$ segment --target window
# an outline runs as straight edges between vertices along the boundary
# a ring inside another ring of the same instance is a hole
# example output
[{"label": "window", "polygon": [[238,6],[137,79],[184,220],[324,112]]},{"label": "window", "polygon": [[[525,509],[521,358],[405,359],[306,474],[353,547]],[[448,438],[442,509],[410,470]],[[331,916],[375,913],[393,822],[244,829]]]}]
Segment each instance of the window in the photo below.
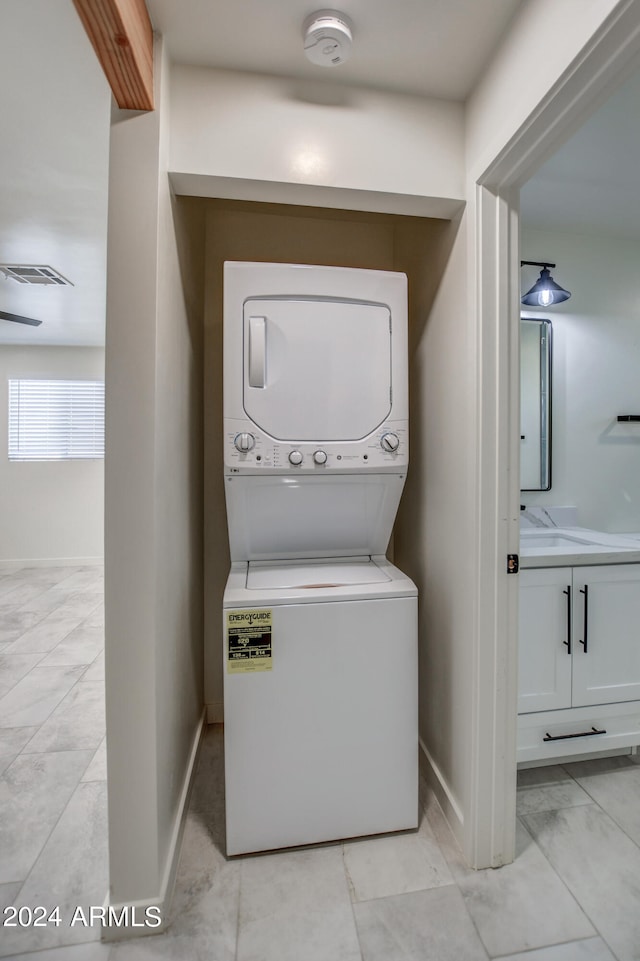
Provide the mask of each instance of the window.
[{"label": "window", "polygon": [[51,461],[65,459],[96,459],[104,457],[104,383],[98,381],[36,380],[9,380],[9,459],[15,461]]}]

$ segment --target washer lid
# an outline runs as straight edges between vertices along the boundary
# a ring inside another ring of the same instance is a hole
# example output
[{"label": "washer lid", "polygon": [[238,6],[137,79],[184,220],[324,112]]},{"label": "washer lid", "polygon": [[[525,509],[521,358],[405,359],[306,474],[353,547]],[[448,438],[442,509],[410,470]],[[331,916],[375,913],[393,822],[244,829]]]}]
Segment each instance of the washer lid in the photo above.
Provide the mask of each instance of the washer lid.
[{"label": "washer lid", "polygon": [[287,475],[253,475],[227,474],[225,484],[231,561],[281,561],[285,563],[293,560],[385,555],[404,483],[404,474],[323,474],[304,476],[292,472]]},{"label": "washer lid", "polygon": [[314,590],[324,588],[328,589],[353,585],[383,583],[391,579],[370,558],[345,558],[338,560],[332,559],[318,560],[311,562],[252,562],[248,565],[246,587],[253,590],[290,588]]}]

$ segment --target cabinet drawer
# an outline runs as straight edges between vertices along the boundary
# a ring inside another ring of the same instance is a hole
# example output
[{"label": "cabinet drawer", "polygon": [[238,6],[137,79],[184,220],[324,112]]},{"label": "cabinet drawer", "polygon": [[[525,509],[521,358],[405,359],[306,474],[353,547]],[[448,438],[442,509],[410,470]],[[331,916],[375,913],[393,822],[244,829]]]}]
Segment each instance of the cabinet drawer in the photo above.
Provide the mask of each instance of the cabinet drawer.
[{"label": "cabinet drawer", "polygon": [[518,717],[517,762],[561,757],[634,746],[640,743],[640,702],[621,703],[584,708],[573,708],[522,715]]}]

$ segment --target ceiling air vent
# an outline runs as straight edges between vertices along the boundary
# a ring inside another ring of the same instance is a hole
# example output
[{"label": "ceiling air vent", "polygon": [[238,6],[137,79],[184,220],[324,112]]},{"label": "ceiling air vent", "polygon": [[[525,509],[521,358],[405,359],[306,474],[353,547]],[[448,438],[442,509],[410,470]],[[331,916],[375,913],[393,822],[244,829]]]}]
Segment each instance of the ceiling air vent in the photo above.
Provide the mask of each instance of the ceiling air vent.
[{"label": "ceiling air vent", "polygon": [[14,279],[17,283],[32,285],[69,285],[74,286],[71,282],[51,267],[46,265],[26,265],[0,264],[0,270],[7,278]]}]

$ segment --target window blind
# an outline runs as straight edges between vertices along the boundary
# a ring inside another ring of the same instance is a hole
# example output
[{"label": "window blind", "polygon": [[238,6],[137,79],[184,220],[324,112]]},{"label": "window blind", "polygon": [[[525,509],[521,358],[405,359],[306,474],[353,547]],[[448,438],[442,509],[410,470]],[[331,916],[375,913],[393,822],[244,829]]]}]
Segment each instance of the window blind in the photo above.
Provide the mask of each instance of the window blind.
[{"label": "window blind", "polygon": [[65,459],[96,459],[104,457],[104,383],[100,381],[9,379],[9,459],[17,461],[49,461]]}]

